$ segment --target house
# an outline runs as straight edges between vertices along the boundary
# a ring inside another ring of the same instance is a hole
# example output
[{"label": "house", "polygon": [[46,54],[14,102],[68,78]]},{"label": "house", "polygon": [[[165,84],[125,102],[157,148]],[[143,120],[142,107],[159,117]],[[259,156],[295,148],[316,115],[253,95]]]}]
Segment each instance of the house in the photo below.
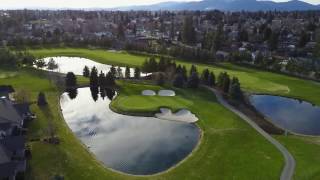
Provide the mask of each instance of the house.
[{"label": "house", "polygon": [[9,98],[10,94],[15,90],[10,86],[0,86],[0,95],[1,93],[0,102],[0,179],[6,179],[13,180],[17,178],[17,176],[22,176],[26,169],[26,163],[25,152],[26,150],[25,145],[25,141],[24,137],[22,133],[23,128],[27,120],[34,118],[33,114],[31,113],[29,108],[29,104],[18,104],[13,101]]},{"label": "house", "polygon": [[222,51],[217,51],[215,55],[217,60],[223,61],[228,59],[230,54],[228,52]]}]

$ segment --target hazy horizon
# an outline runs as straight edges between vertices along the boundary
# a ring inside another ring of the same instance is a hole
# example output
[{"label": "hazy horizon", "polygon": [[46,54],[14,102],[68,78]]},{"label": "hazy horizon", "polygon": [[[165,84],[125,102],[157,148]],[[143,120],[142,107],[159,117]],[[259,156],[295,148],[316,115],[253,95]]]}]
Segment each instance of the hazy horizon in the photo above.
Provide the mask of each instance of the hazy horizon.
[{"label": "hazy horizon", "polygon": [[[112,8],[124,6],[145,5],[155,4],[156,3],[172,1],[172,2],[177,1],[181,2],[196,1],[202,1],[200,0],[121,0],[113,1],[110,4],[110,0],[69,0],[68,1],[62,0],[27,0],[29,1],[23,0],[0,0],[1,6],[0,4],[0,9],[32,9],[36,8],[43,9],[75,9],[98,8]],[[319,0],[301,0],[315,5],[320,4]],[[279,2],[285,2],[289,0],[274,0],[272,1]]]}]

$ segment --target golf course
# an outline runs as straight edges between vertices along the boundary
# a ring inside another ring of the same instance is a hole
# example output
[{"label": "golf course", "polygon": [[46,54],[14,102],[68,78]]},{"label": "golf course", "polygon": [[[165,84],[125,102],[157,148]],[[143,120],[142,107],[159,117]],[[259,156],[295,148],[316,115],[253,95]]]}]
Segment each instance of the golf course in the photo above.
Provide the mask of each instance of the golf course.
[{"label": "golf course", "polygon": [[[35,102],[40,91],[45,93],[48,103],[48,108],[41,109],[34,103],[30,109],[37,115],[37,119],[29,124],[27,137],[32,156],[28,163],[27,179],[53,179],[62,176],[66,179],[201,179],[233,179],[254,180],[259,179],[264,180],[279,179],[284,163],[284,159],[279,151],[238,116],[219,104],[214,94],[205,88],[191,89],[176,89],[167,84],[163,87],[147,83],[141,83],[122,80],[116,81],[119,88],[117,97],[110,103],[110,108],[116,112],[123,114],[154,114],[162,107],[166,107],[176,111],[184,108],[189,110],[200,119],[196,124],[202,132],[198,145],[188,157],[176,166],[158,174],[145,176],[135,176],[116,172],[104,166],[81,142],[69,128],[65,122],[60,108],[59,99],[62,92],[50,79],[48,72],[31,68],[5,69],[0,67],[0,84],[12,85],[16,90],[22,89],[30,93],[30,101]],[[225,63],[218,66],[201,64],[196,64],[200,73],[205,67],[217,74],[226,70],[231,76],[237,76],[241,83],[243,90],[253,93],[257,93],[278,95],[301,99],[320,106],[320,98],[319,94],[320,84],[310,81],[284,75],[237,66],[232,64]],[[313,137],[290,135],[277,135],[272,136],[286,147],[295,158],[296,164],[294,179],[301,180],[320,179],[320,137]],[[141,66],[147,56],[135,55],[125,52],[115,52],[97,49],[93,50],[72,48],[53,48],[51,49],[30,49],[31,53],[38,58],[59,56],[80,57],[87,58],[104,64],[135,67]],[[172,89],[177,93],[175,97],[148,96],[141,96],[141,91],[148,89],[156,91],[163,89]],[[59,145],[48,144],[38,140],[48,136],[48,127],[52,127],[61,141]],[[193,63],[181,60],[176,60],[177,64],[185,65],[189,69]],[[78,84],[83,85],[88,84],[88,79],[79,76]]]}]

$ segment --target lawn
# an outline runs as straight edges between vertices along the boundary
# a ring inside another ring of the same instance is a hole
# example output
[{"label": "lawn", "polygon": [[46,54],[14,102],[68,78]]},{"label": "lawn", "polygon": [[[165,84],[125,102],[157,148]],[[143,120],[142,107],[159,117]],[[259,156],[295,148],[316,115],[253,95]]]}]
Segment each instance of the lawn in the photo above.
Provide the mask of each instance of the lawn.
[{"label": "lawn", "polygon": [[[126,112],[152,112],[163,106],[170,107],[175,110],[181,108],[187,108],[199,116],[200,120],[197,124],[201,127],[204,133],[200,146],[189,159],[173,170],[159,176],[145,177],[145,179],[278,179],[283,165],[282,155],[271,145],[240,119],[217,103],[213,94],[205,90],[177,90],[177,97],[145,97],[139,95],[143,89],[150,89],[157,90],[162,88],[158,86],[135,84],[126,84],[118,82],[121,88],[119,95],[112,105],[115,110]],[[34,101],[39,91],[45,91],[50,104],[49,111],[43,111],[33,104],[32,109],[39,118],[30,125],[29,138],[45,137],[48,133],[46,129],[49,120],[54,123],[58,135],[62,140],[61,145],[57,146],[50,145],[39,142],[29,142],[32,148],[33,156],[28,174],[28,179],[50,179],[57,174],[61,174],[67,179],[138,179],[142,177],[135,177],[118,174],[107,169],[97,162],[75,137],[66,125],[61,114],[58,99],[60,94],[57,89],[47,78],[44,72],[32,70],[0,70],[0,84],[12,84],[16,89],[23,88],[31,91],[31,97]],[[320,101],[319,90],[320,85],[313,82],[282,75],[240,67],[225,63],[222,67],[198,64],[199,71],[207,67],[214,71],[216,75],[222,71],[227,71],[231,74],[239,77],[245,90],[252,92],[277,94],[304,99],[319,105]],[[319,157],[320,147],[320,138],[315,138],[292,136],[287,137],[281,136],[275,136],[279,141],[284,144],[295,157],[297,164],[295,179],[320,179],[320,161]],[[71,56],[84,57],[107,64],[140,66],[146,57],[124,53],[114,53],[103,50],[94,50],[66,48],[64,49],[41,49],[32,51],[37,57],[54,56]],[[190,67],[191,64],[183,61],[177,61]],[[85,78],[80,78],[82,83],[86,82]]]},{"label": "lawn", "polygon": [[[183,107],[188,108],[197,114],[201,120],[198,124],[203,131],[204,135],[202,138],[200,146],[189,159],[174,169],[161,175],[144,177],[144,179],[231,179],[236,176],[239,179],[278,179],[283,163],[282,155],[270,144],[240,119],[216,102],[215,96],[210,92],[206,90],[179,90],[174,100],[166,100],[169,102],[166,106],[176,109]],[[23,69],[18,71],[13,71],[16,76],[0,80],[0,84],[11,84],[17,89],[25,89],[31,92],[30,100],[35,100],[39,91],[44,91],[50,104],[48,110],[41,109],[36,105],[32,105],[32,111],[36,113],[38,117],[35,121],[31,123],[29,128],[28,139],[41,138],[48,136],[47,128],[49,122],[53,123],[57,134],[61,140],[61,145],[51,145],[41,142],[28,142],[32,150],[32,157],[27,175],[27,179],[50,179],[56,175],[62,175],[67,179],[139,179],[143,177],[128,176],[116,173],[103,167],[82,145],[68,128],[61,115],[58,101],[59,93],[55,86],[48,80],[44,72],[27,69]],[[137,95],[141,89],[149,88],[156,90],[162,87],[154,86],[119,83],[121,89],[119,95],[115,101],[116,102],[126,95],[129,98],[128,106],[139,104],[146,97]],[[143,108],[152,110],[157,107],[152,104],[148,104]],[[160,102],[167,97],[160,97],[153,99],[157,102]],[[114,103],[116,109],[119,103]],[[182,101],[174,101],[179,99]]]},{"label": "lawn", "polygon": [[[225,64],[222,66],[215,66],[211,65],[197,64],[198,70],[200,73],[203,69],[208,68],[213,71],[214,71],[217,76],[219,72],[226,71],[231,75],[239,78],[243,88],[248,91],[258,93],[265,93],[281,95],[307,100],[315,104],[320,105],[320,100],[319,91],[320,85],[311,81],[304,80],[284,75],[242,67],[230,64]],[[74,49],[76,48],[62,48],[58,49],[41,49],[31,50],[32,53],[38,57],[57,56],[70,56],[83,57],[107,64],[136,66],[140,66],[146,58],[146,56],[129,54],[126,52],[117,52],[117,53],[104,50]],[[177,60],[176,63],[184,65],[189,69],[191,65],[191,63],[185,61]]]}]

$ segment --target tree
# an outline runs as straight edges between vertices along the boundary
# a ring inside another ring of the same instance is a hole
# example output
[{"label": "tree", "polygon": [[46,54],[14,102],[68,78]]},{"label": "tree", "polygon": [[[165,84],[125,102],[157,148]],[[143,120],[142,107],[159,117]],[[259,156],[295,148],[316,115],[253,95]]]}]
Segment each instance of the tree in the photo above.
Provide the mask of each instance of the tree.
[{"label": "tree", "polygon": [[77,86],[77,79],[74,73],[72,72],[68,72],[65,79],[65,84],[67,88],[73,88]]},{"label": "tree", "polygon": [[180,73],[179,73],[175,75],[173,82],[173,86],[178,88],[182,88],[184,85],[184,80],[185,82],[183,75]]},{"label": "tree", "polygon": [[298,43],[299,47],[303,48],[307,43],[310,39],[310,36],[304,31],[302,31],[300,36],[299,43],[299,45]]},{"label": "tree", "polygon": [[37,59],[39,60],[35,61],[35,64],[37,68],[44,68],[46,65],[45,61],[43,60],[45,59]]},{"label": "tree", "polygon": [[93,67],[91,71],[90,78],[90,86],[93,87],[98,87],[99,85],[98,75],[97,68],[95,67]]},{"label": "tree", "polygon": [[162,72],[165,72],[166,68],[165,58],[162,56],[161,55],[158,66],[158,70]]},{"label": "tree", "polygon": [[194,44],[196,41],[196,34],[195,29],[193,25],[193,20],[192,16],[187,16],[184,20],[183,26],[182,39],[184,43],[190,44]]},{"label": "tree", "polygon": [[58,68],[58,64],[55,62],[53,58],[50,58],[49,62],[47,63],[47,67],[49,70],[53,70]]},{"label": "tree", "polygon": [[203,84],[208,85],[209,75],[209,71],[210,70],[207,69],[203,70],[203,71],[201,75],[201,79],[202,83],[205,83]]},{"label": "tree", "polygon": [[217,83],[218,87],[222,88],[223,87],[223,83],[225,74],[226,73],[220,72],[218,76],[218,78]]},{"label": "tree", "polygon": [[38,99],[37,102],[38,106],[46,106],[48,104],[44,93],[42,92],[41,91],[38,95]]},{"label": "tree", "polygon": [[90,75],[90,71],[88,67],[89,66],[85,66],[83,70],[83,76],[88,78]]},{"label": "tree", "polygon": [[188,79],[187,75],[187,71],[186,66],[183,66],[182,69],[182,73],[181,74],[185,82],[186,80],[187,82],[187,77]]},{"label": "tree", "polygon": [[239,34],[239,39],[240,41],[244,41],[247,42],[249,38],[249,36],[247,30],[243,29],[242,29]]},{"label": "tree", "polygon": [[219,23],[217,31],[215,33],[214,37],[213,44],[212,48],[214,52],[219,50],[221,49],[225,38],[224,37],[223,26],[224,25],[220,24]]},{"label": "tree", "polygon": [[200,81],[197,73],[195,72],[193,72],[189,78],[187,83],[187,87],[192,88],[198,88],[199,84]]},{"label": "tree", "polygon": [[106,76],[105,79],[105,83],[106,87],[111,87],[115,85],[115,80],[114,76],[113,76],[111,71],[109,71]]},{"label": "tree", "polygon": [[243,96],[243,94],[241,90],[240,84],[238,78],[234,77],[232,80],[231,87],[230,85],[229,95],[232,100],[238,101],[242,100]]},{"label": "tree", "polygon": [[139,67],[136,67],[134,70],[134,78],[136,79],[140,79],[141,72]]},{"label": "tree", "polygon": [[228,74],[226,73],[225,73],[223,81],[223,85],[222,90],[226,93],[230,92],[229,91],[230,85],[230,78]]},{"label": "tree", "polygon": [[130,77],[130,69],[127,65],[125,71],[125,77],[126,79],[130,79],[131,75]]},{"label": "tree", "polygon": [[151,57],[149,60],[149,64],[150,72],[157,72],[158,70],[158,65],[156,61],[155,57]]},{"label": "tree", "polygon": [[98,78],[98,83],[100,87],[100,88],[104,88],[106,84],[105,83],[105,78],[106,78],[104,73],[101,71]]},{"label": "tree", "polygon": [[113,77],[116,77],[116,72],[117,74],[116,68],[112,65],[110,69],[110,72]]},{"label": "tree", "polygon": [[161,85],[160,86],[164,85],[165,81],[165,77],[164,77],[163,73],[158,73],[157,78],[156,76],[157,80],[156,78],[157,85]]},{"label": "tree", "polygon": [[29,52],[25,51],[22,55],[22,64],[26,65],[27,66],[31,66],[33,65],[35,61],[35,57],[31,54]]},{"label": "tree", "polygon": [[194,74],[192,73],[197,73],[197,69],[195,65],[192,65],[190,69],[190,75]]},{"label": "tree", "polygon": [[268,43],[269,47],[272,51],[277,49],[278,48],[278,44],[279,34],[275,32],[272,32],[270,38],[269,36]]},{"label": "tree", "polygon": [[125,34],[123,25],[121,24],[119,24],[117,30],[117,38],[120,39],[124,39],[125,38]]},{"label": "tree", "polygon": [[215,80],[215,76],[213,72],[210,72],[209,76],[208,77],[208,81],[207,85],[211,87],[216,85],[214,84],[216,83]]},{"label": "tree", "polygon": [[121,80],[123,77],[122,69],[119,65],[117,68],[117,73],[116,77],[120,78]]}]

